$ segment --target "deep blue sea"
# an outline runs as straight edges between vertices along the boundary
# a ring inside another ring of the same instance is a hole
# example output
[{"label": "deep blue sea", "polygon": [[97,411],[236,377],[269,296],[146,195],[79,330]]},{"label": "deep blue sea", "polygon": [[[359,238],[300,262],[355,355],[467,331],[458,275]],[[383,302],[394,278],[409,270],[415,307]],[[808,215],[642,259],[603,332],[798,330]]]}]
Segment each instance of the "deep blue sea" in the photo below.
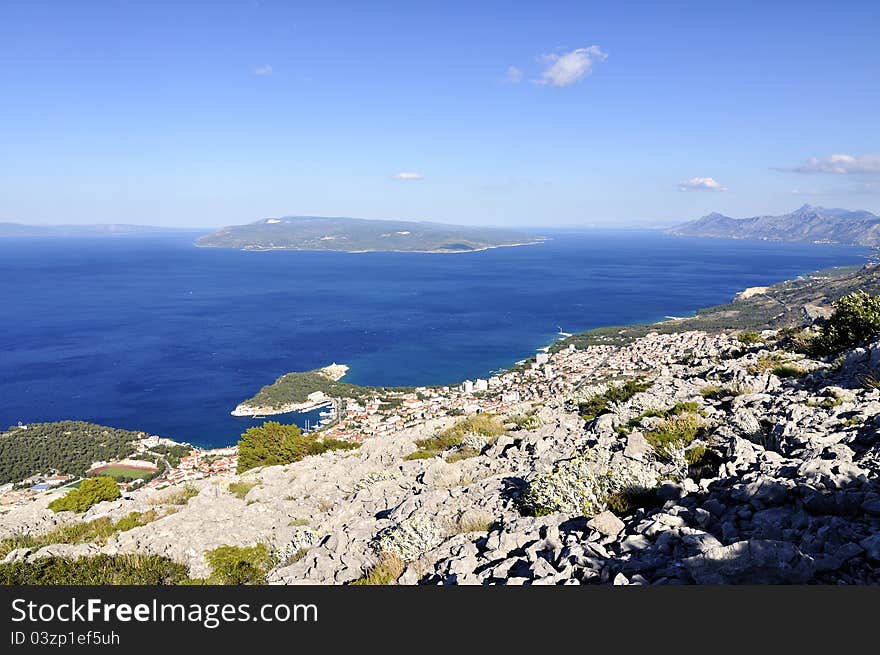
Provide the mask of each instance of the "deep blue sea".
[{"label": "deep blue sea", "polygon": [[559,330],[574,332],[597,326],[658,320],[726,301],[744,287],[768,284],[821,268],[864,262],[868,249],[826,245],[792,244],[672,237],[653,232],[589,231],[560,233],[541,245],[458,254],[263,252],[195,248],[193,233],[142,237],[0,239],[0,425],[71,418],[148,431],[205,446],[229,445],[254,421],[229,416],[230,409],[281,374],[339,362],[351,366],[348,381],[365,384],[404,385],[451,383],[507,367],[553,341]]}]

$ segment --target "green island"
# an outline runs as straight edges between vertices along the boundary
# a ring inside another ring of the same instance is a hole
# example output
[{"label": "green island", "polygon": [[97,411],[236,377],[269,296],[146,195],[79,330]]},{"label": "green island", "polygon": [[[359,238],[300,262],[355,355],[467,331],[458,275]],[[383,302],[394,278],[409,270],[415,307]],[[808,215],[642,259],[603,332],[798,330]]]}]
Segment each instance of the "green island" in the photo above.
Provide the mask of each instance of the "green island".
[{"label": "green island", "polygon": [[[334,366],[302,372],[292,372],[282,375],[272,383],[263,387],[252,397],[239,405],[234,414],[241,415],[258,411],[262,413],[280,413],[279,410],[290,411],[292,406],[306,406],[313,402],[308,397],[316,392],[322,392],[328,398],[344,398],[359,399],[377,397],[382,398],[387,395],[411,392],[414,387],[402,387],[363,386],[339,381],[340,374],[330,372],[334,368],[347,368],[334,365]],[[393,403],[394,399],[388,397],[387,402]]]},{"label": "green island", "polygon": [[243,225],[229,226],[199,238],[196,242],[196,246],[261,250],[301,250],[367,252],[387,251],[449,253],[477,251],[498,247],[538,244],[545,238],[509,229],[451,225],[429,222],[373,220],[337,217],[289,216],[280,218],[270,218]]}]

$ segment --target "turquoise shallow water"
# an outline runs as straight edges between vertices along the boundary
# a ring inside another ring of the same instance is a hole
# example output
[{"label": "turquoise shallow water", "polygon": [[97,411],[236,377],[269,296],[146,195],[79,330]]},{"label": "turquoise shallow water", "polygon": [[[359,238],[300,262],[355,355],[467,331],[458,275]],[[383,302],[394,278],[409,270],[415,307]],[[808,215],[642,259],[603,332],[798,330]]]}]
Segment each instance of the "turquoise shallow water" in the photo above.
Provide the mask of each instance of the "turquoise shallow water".
[{"label": "turquoise shallow water", "polygon": [[509,366],[552,341],[560,329],[573,332],[603,325],[648,321],[690,314],[696,309],[726,301],[744,287],[768,284],[824,267],[864,262],[867,249],[838,246],[677,238],[651,232],[593,231],[560,233],[541,245],[450,255],[387,253],[250,252],[193,248],[194,234],[92,239],[0,239],[0,425],[71,418],[148,431],[206,446],[231,444],[252,421],[228,416],[231,408],[286,371],[312,369],[336,361],[352,367],[347,380],[364,384],[404,385],[454,382]]}]

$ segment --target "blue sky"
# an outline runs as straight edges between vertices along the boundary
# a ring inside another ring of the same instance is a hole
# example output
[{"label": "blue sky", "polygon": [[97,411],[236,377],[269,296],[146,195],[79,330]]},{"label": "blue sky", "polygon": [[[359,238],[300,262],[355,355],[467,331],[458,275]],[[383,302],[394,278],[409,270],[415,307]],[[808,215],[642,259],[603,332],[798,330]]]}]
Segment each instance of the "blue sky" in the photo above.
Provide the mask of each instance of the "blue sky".
[{"label": "blue sky", "polygon": [[291,214],[337,215],[503,225],[583,225],[632,226],[674,223],[717,210],[735,216],[785,212],[805,203],[880,211],[880,43],[878,2],[759,2],[320,3],[262,0],[187,2],[0,0],[0,220],[36,223],[126,222],[175,226],[215,226]]}]

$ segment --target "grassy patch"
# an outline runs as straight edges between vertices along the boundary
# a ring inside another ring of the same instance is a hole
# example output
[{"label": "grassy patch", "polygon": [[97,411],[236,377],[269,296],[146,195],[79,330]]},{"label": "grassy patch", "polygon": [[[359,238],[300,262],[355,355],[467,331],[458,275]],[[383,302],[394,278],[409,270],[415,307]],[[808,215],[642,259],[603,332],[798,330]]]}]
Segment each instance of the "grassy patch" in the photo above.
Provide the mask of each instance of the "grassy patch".
[{"label": "grassy patch", "polygon": [[113,523],[109,518],[104,517],[87,522],[70,523],[59,526],[48,532],[36,536],[22,535],[7,538],[0,541],[0,559],[10,552],[18,548],[25,548],[38,549],[48,545],[57,544],[78,544],[92,542],[102,542],[115,534],[133,529],[154,521],[158,517],[153,509],[143,513],[133,512]]},{"label": "grassy patch", "polygon": [[777,353],[778,354],[766,355],[760,358],[753,364],[748,367],[749,374],[760,375],[769,372],[781,378],[794,377],[802,377],[807,373],[788,360]]},{"label": "grassy patch", "polygon": [[0,564],[0,585],[165,585],[184,584],[189,581],[187,566],[164,557],[152,555],[119,554],[77,558],[50,557],[28,562],[23,561]]},{"label": "grassy patch", "polygon": [[529,430],[534,429],[540,426],[540,422],[535,412],[531,412],[526,414],[511,415],[506,417],[507,421],[516,425],[521,429]]},{"label": "grassy patch", "polygon": [[374,566],[361,578],[352,582],[351,585],[364,586],[375,586],[390,585],[396,582],[404,572],[405,568],[405,563],[399,556],[389,553],[383,553],[380,558],[378,563]]},{"label": "grassy patch", "polygon": [[457,449],[451,453],[446,458],[446,462],[451,464],[465,459],[476,457],[480,455],[480,450],[469,446],[465,446]]},{"label": "grassy patch", "polygon": [[[701,412],[699,404],[695,402],[680,402],[667,409],[649,410],[629,421],[627,427],[631,429],[640,425],[643,419],[651,417],[656,417],[665,419],[670,417],[677,416],[684,414],[700,414]],[[617,432],[620,434],[620,427]]]},{"label": "grassy patch", "polygon": [[173,489],[165,492],[159,496],[150,500],[150,504],[157,505],[186,505],[190,499],[198,495],[199,491],[197,487],[191,483],[187,483],[181,487]]},{"label": "grassy patch", "polygon": [[[403,458],[407,460],[427,459],[435,456],[442,452],[459,446],[467,435],[474,434],[486,437],[490,439],[495,438],[504,434],[504,428],[502,422],[493,414],[478,414],[457,422],[456,424],[432,437],[418,440],[414,443],[419,449]],[[464,459],[464,456],[457,459]]]},{"label": "grassy patch", "polygon": [[438,456],[439,452],[435,450],[429,450],[420,448],[415,451],[403,457],[404,460],[411,460],[430,459]]},{"label": "grassy patch", "polygon": [[782,364],[772,368],[771,371],[773,375],[782,378],[800,378],[806,375],[807,372],[798,367],[790,364]]},{"label": "grassy patch", "polygon": [[668,458],[674,448],[686,447],[695,440],[702,430],[702,420],[698,415],[691,413],[685,413],[665,419],[659,426],[645,433],[646,439],[658,455],[664,458]]},{"label": "grassy patch", "polygon": [[240,481],[238,482],[233,482],[228,484],[228,491],[233,495],[240,499],[244,499],[251,490],[259,484],[257,482],[249,481]]},{"label": "grassy patch", "polygon": [[478,515],[470,516],[466,515],[459,520],[456,525],[456,531],[461,534],[476,532],[488,532],[491,528],[494,522],[491,517]]},{"label": "grassy patch", "polygon": [[650,508],[659,506],[661,504],[655,490],[646,488],[634,487],[612,493],[605,500],[607,508],[617,516],[625,516],[641,508]]},{"label": "grassy patch", "polygon": [[707,399],[717,400],[726,397],[728,394],[725,388],[718,385],[707,385],[700,390],[701,396]]},{"label": "grassy patch", "polygon": [[288,527],[294,527],[307,526],[310,522],[306,519],[297,518],[292,520],[288,522]]}]

